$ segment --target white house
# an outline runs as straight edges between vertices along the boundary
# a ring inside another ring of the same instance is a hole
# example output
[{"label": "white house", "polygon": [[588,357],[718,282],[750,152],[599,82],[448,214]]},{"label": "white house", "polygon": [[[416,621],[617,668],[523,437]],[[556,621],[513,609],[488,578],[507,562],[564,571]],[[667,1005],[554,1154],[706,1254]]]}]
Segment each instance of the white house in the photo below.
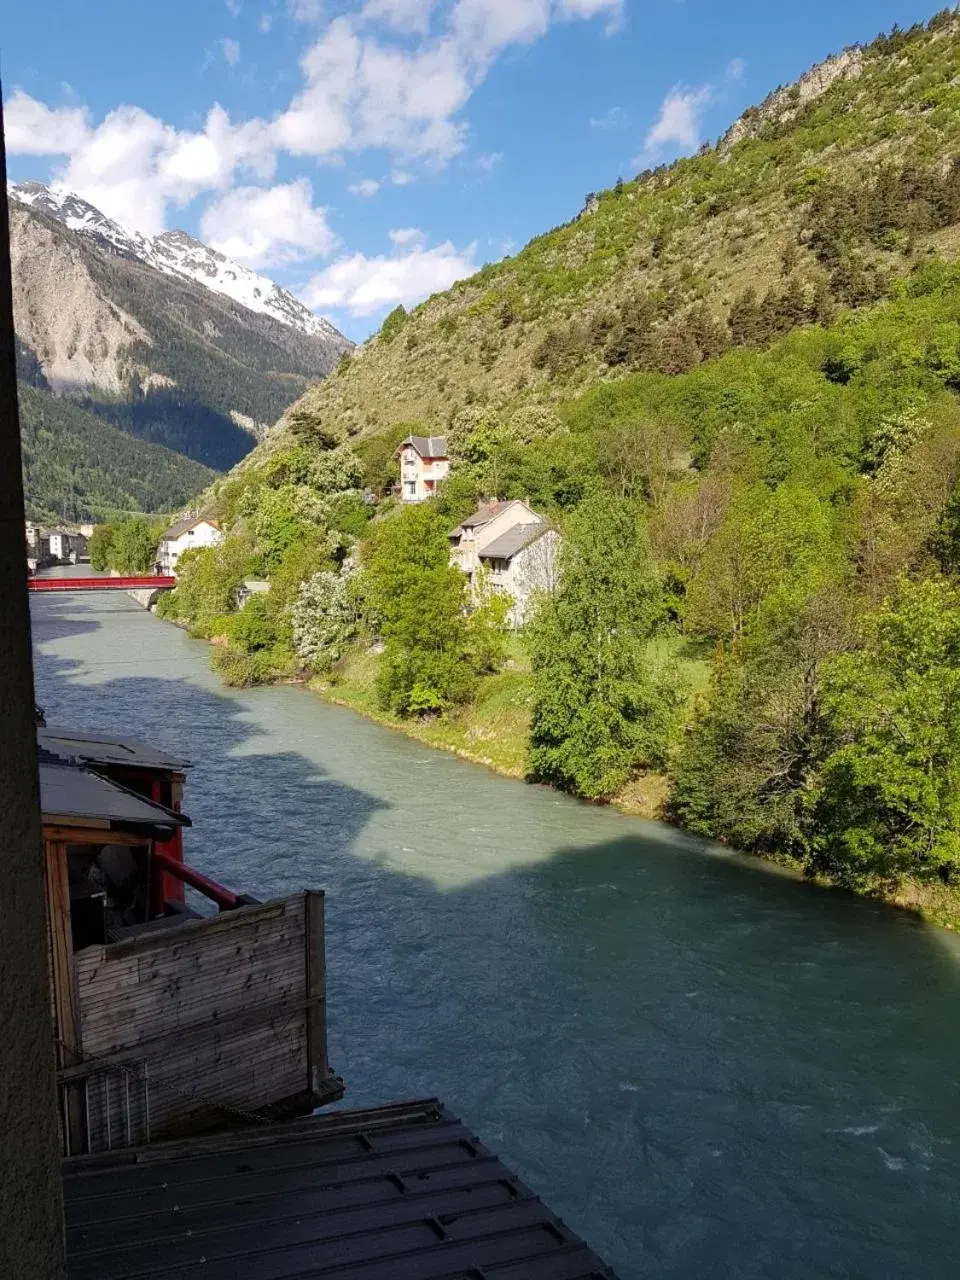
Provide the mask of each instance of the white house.
[{"label": "white house", "polygon": [[554,591],[556,581],[556,555],[560,540],[555,530],[524,501],[514,500],[488,503],[478,509],[450,533],[451,559],[469,578],[474,592],[479,588],[481,570],[486,584],[495,590],[509,594],[514,601],[507,619],[512,627],[521,626],[526,620],[534,593]]},{"label": "white house", "polygon": [[403,502],[419,502],[435,495],[439,484],[449,472],[450,468],[446,438],[442,436],[431,437],[408,436],[398,447],[394,456],[400,458],[400,495]]},{"label": "white house", "polygon": [[175,575],[177,562],[182,554],[189,549],[217,546],[223,539],[223,534],[216,521],[204,516],[195,516],[179,521],[164,532],[158,552],[158,568],[161,574]]},{"label": "white house", "polygon": [[49,557],[62,563],[75,563],[81,558],[85,556],[87,551],[87,539],[80,533],[62,529],[49,531]]}]

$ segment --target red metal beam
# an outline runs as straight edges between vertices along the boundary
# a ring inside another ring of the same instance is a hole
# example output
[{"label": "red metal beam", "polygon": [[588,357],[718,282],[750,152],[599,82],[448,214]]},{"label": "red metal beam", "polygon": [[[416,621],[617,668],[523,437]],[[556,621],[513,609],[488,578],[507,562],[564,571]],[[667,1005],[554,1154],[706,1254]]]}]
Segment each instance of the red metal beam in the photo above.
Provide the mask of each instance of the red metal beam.
[{"label": "red metal beam", "polygon": [[90,591],[144,589],[151,590],[166,590],[175,588],[177,580],[174,576],[156,575],[152,576],[82,577],[47,578],[43,577],[30,577],[27,581],[28,590],[40,592],[47,591]]},{"label": "red metal beam", "polygon": [[153,854],[154,865],[160,867],[166,872],[197,890],[212,901],[222,910],[231,910],[241,905],[239,896],[187,865],[178,861],[155,847]]}]

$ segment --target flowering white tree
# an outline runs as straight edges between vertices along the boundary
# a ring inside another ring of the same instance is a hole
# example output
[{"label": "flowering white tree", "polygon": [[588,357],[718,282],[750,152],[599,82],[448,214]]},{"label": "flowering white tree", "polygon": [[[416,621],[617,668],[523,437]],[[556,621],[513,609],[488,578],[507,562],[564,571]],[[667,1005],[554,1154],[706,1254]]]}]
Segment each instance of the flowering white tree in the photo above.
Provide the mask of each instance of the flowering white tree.
[{"label": "flowering white tree", "polygon": [[291,610],[294,647],[299,658],[315,671],[328,671],[343,655],[347,645],[356,633],[357,613],[350,578],[332,571],[325,570],[317,573],[303,583]]}]

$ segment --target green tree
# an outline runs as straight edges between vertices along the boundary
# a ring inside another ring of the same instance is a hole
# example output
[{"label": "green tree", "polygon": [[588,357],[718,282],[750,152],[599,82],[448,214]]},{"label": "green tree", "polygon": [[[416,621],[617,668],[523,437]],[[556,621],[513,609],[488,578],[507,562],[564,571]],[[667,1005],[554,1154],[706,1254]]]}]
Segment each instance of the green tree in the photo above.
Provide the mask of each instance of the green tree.
[{"label": "green tree", "polygon": [[96,526],[89,540],[88,549],[91,565],[97,571],[102,572],[109,568],[114,549],[115,533],[114,527],[109,524],[101,524]]},{"label": "green tree", "polygon": [[895,597],[863,622],[858,649],[837,657],[825,670],[824,705],[835,745],[825,762],[816,813],[818,831],[815,867],[854,887],[895,886],[905,876],[953,878],[960,864],[960,588],[940,577],[919,582],[902,581]]},{"label": "green tree", "polygon": [[437,713],[472,696],[476,674],[469,660],[470,640],[465,610],[465,580],[461,572],[449,564],[449,546],[445,524],[427,504],[402,508],[395,517],[382,523],[366,549],[362,586],[366,615],[385,643],[377,678],[377,691],[382,706],[399,715]]},{"label": "green tree", "polygon": [[774,617],[773,626],[721,650],[707,692],[686,735],[674,769],[668,807],[672,817],[691,832],[726,841],[744,851],[808,858],[811,832],[811,796],[818,780],[823,748],[822,668],[848,640],[848,610],[840,593],[823,592]]},{"label": "green tree", "polygon": [[790,482],[771,491],[763,484],[744,489],[731,503],[721,527],[705,551],[698,570],[689,587],[684,616],[689,630],[710,637],[735,639],[767,615],[767,619],[790,611],[837,575],[842,565],[842,552],[829,508],[814,492]]},{"label": "green tree", "polygon": [[269,599],[269,593],[253,594],[245,603],[233,619],[230,631],[230,638],[234,645],[243,652],[248,654],[272,648],[277,639],[277,630]]},{"label": "green tree", "polygon": [[183,553],[177,565],[178,576],[176,589],[162,596],[158,605],[158,615],[182,622],[193,635],[210,638],[219,622],[235,608],[237,590],[250,572],[252,547],[248,538],[238,535],[230,535],[217,547],[201,548]]},{"label": "green tree", "polygon": [[675,684],[669,673],[653,671],[648,656],[648,642],[664,621],[664,594],[652,564],[646,534],[632,506],[599,493],[586,500],[569,521],[561,554],[560,582],[556,594],[545,601],[529,629],[533,675],[529,771],[532,778],[592,799],[606,798],[621,788],[638,768],[664,764],[676,699]]},{"label": "green tree", "polygon": [[112,541],[107,559],[107,566],[123,574],[145,574],[151,572],[156,562],[159,543],[165,524],[139,517],[116,522],[112,527]]}]

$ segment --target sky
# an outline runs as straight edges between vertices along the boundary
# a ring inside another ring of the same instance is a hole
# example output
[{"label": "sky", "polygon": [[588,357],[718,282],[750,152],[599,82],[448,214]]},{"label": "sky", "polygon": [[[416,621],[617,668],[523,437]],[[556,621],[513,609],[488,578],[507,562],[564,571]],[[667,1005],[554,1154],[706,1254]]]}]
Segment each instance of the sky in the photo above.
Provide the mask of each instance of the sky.
[{"label": "sky", "polygon": [[743,110],[827,55],[892,27],[929,18],[937,0],[808,0],[802,5],[772,4],[767,0],[292,0],[35,0],[6,9],[0,41],[9,177],[64,184],[125,225],[150,235],[178,226],[285,286],[356,341],[364,339],[398,303],[409,307],[575,215],[587,194],[716,139]]}]

